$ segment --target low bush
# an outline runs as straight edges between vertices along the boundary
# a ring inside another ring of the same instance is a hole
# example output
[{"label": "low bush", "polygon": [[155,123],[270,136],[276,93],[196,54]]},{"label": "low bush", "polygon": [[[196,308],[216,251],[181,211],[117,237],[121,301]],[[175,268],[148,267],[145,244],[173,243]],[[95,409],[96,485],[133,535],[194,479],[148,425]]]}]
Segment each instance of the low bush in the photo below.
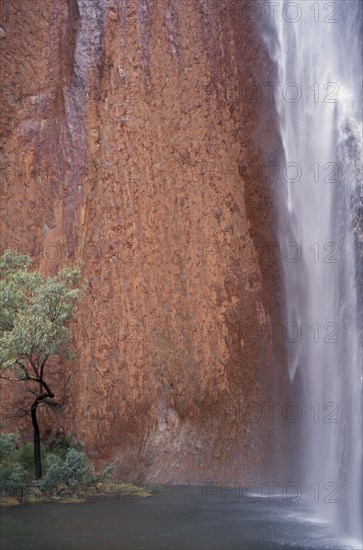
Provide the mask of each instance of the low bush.
[{"label": "low bush", "polygon": [[[21,465],[22,465],[30,481],[34,476],[35,472],[34,465],[34,447],[32,443],[27,443],[14,451],[14,455],[13,460]],[[41,443],[41,458],[43,465],[46,457],[46,450],[45,446]]]},{"label": "low bush", "polygon": [[24,470],[23,466],[18,463],[12,465],[5,468],[0,467],[0,487],[2,496],[9,496],[17,498],[21,502],[25,499],[28,493],[29,488],[29,484],[27,472]]},{"label": "low bush", "polygon": [[102,478],[106,481],[111,481],[112,479],[113,474],[116,467],[113,463],[110,463],[102,472]]},{"label": "low bush", "polygon": [[161,492],[162,490],[161,486],[157,484],[152,484],[151,486],[150,484],[149,490],[151,494],[156,494]]},{"label": "low bush", "polygon": [[63,485],[67,488],[82,487],[87,487],[96,481],[92,465],[82,451],[70,447],[64,456],[64,459],[60,456],[52,452],[47,455],[45,463],[46,465],[46,472],[42,480],[39,480],[36,484],[40,489],[49,492],[56,491],[59,485]]},{"label": "low bush", "polygon": [[19,438],[17,434],[0,434],[0,463],[3,467],[12,462],[11,461],[12,454],[16,448],[17,442]]},{"label": "low bush", "polygon": [[59,456],[64,460],[67,454],[70,449],[75,449],[79,451],[83,451],[81,445],[75,441],[72,435],[66,436],[68,435],[60,435],[55,441],[50,449],[52,453]]},{"label": "low bush", "polygon": [[44,474],[42,479],[38,480],[34,479],[33,445],[29,444],[18,447],[18,434],[1,434],[0,439],[0,489],[2,498],[10,496],[16,498],[22,502],[27,499],[30,491],[35,488],[47,495],[55,495],[61,491],[60,487],[67,489],[86,488],[95,483],[96,479],[92,465],[78,445],[74,445],[71,438],[62,437],[60,441],[56,441],[51,451],[47,451],[45,447],[42,448],[42,459],[44,466]]}]

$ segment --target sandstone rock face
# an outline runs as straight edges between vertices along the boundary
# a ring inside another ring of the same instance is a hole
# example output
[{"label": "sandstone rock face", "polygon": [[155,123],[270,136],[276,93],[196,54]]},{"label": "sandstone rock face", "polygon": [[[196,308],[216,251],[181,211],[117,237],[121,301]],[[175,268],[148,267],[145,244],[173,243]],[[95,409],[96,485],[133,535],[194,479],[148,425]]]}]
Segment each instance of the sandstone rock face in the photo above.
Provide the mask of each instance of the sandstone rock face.
[{"label": "sandstone rock face", "polygon": [[[73,432],[100,466],[113,461],[120,476],[137,481],[151,480],[174,483],[254,479],[270,471],[273,431],[251,404],[280,399],[284,382],[283,352],[268,328],[279,321],[278,296],[278,266],[261,246],[274,241],[272,189],[262,170],[251,170],[280,149],[273,109],[263,86],[274,74],[257,26],[239,1],[173,0],[21,0],[2,3],[1,40],[2,67],[1,246],[30,253],[36,267],[50,274],[81,256],[84,261],[84,275],[89,281],[88,292],[73,326],[77,357],[74,361],[54,360],[50,366],[57,405],[42,411],[45,438],[51,426]],[[6,410],[14,406],[14,388],[1,387]],[[10,420],[11,429],[17,422],[25,435],[30,419]],[[17,387],[28,403],[29,394]]]}]

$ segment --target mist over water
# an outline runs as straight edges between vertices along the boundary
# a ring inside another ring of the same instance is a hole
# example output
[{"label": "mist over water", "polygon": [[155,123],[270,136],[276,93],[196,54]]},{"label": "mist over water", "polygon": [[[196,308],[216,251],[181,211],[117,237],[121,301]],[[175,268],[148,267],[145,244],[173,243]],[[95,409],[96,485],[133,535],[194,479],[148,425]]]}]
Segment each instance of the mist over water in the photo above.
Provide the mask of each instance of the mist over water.
[{"label": "mist over water", "polygon": [[265,39],[278,71],[278,86],[274,89],[284,156],[278,175],[277,190],[279,207],[279,240],[281,247],[289,247],[291,260],[282,262],[285,291],[284,315],[290,330],[287,340],[288,367],[291,382],[298,385],[302,400],[319,420],[302,426],[299,444],[300,459],[298,476],[313,488],[326,488],[324,505],[317,505],[318,515],[339,526],[341,533],[361,541],[362,503],[362,267],[362,185],[361,181],[362,139],[362,71],[361,64],[362,2],[349,0],[337,2],[298,2],[298,8],[276,9]]}]

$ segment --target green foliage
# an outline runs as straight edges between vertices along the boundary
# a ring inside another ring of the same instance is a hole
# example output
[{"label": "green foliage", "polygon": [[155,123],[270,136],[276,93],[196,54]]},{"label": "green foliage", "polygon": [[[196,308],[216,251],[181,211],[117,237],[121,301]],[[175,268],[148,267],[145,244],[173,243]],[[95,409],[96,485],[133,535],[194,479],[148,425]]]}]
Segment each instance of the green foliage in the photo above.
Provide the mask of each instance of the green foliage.
[{"label": "green foliage", "polygon": [[149,490],[151,494],[156,494],[161,492],[162,490],[161,486],[157,484],[152,484],[151,486],[150,484]]},{"label": "green foliage", "polygon": [[20,255],[12,250],[8,250],[0,258],[0,368],[4,369],[15,368],[18,379],[29,379],[29,365],[28,361],[33,360],[37,365],[41,365],[49,356],[58,354],[71,341],[71,334],[67,324],[73,316],[77,305],[85,288],[81,283],[81,264],[73,268],[65,268],[53,277],[46,277],[36,271],[30,271],[31,259],[24,255]]},{"label": "green foliage", "polygon": [[53,489],[57,487],[57,485],[64,484],[67,478],[66,466],[62,458],[57,455],[50,453],[46,458],[45,464],[46,466],[46,473],[42,480],[38,480],[36,483],[39,488],[43,490],[48,491]]},{"label": "green foliage", "polygon": [[37,481],[38,487],[46,491],[51,491],[60,485],[64,485],[68,487],[85,487],[95,482],[95,477],[92,465],[82,451],[70,448],[67,452],[63,460],[60,455],[49,453],[46,458],[46,473],[42,480]]},{"label": "green foliage", "polygon": [[79,443],[75,442],[73,436],[61,435],[56,440],[53,445],[51,449],[52,453],[60,457],[64,460],[69,449],[72,448],[80,451],[83,449]]},{"label": "green foliage", "polygon": [[11,463],[13,454],[16,448],[16,444],[19,438],[19,434],[10,433],[5,434],[0,434],[0,467],[4,467]]},{"label": "green foliage", "polygon": [[0,490],[3,496],[13,496],[22,501],[27,498],[32,487],[36,487],[46,494],[56,494],[60,486],[71,488],[83,488],[95,483],[96,479],[92,465],[82,451],[73,447],[74,443],[71,437],[63,436],[57,440],[56,452],[47,452],[44,446],[42,446],[43,463],[45,464],[45,474],[42,480],[34,480],[34,473],[33,450],[31,443],[16,449],[18,434],[0,434]]},{"label": "green foliage", "polygon": [[10,496],[15,496],[22,500],[24,492],[27,487],[27,473],[22,465],[18,463],[14,460],[17,451],[16,446],[19,438],[18,434],[11,433],[13,434],[0,434],[0,491]]},{"label": "green foliage", "polygon": [[21,464],[16,463],[12,465],[1,469],[0,470],[0,489],[2,493],[11,496],[18,497],[21,502],[24,496],[28,489],[29,485],[28,479],[28,475]]},{"label": "green foliage", "polygon": [[[34,447],[32,443],[27,443],[15,451],[14,456],[14,460],[20,464],[28,475],[29,479],[33,479],[31,478],[34,477]],[[45,446],[41,443],[41,459],[43,463],[46,456],[46,451]]]},{"label": "green foliage", "polygon": [[70,449],[67,454],[65,459],[65,463],[67,471],[67,479],[66,484],[69,486],[75,486],[79,485],[83,486],[87,486],[94,482],[95,478],[92,466],[84,454],[84,453],[75,449]]}]

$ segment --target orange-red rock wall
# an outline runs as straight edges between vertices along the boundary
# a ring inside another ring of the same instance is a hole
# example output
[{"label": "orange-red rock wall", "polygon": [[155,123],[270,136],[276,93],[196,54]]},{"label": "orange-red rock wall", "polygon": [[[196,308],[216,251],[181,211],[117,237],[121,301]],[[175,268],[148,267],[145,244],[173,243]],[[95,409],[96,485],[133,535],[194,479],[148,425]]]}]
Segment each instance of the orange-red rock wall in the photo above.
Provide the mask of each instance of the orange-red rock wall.
[{"label": "orange-red rock wall", "polygon": [[[41,414],[48,433],[51,424],[75,434],[98,464],[115,463],[124,478],[177,483],[240,479],[261,475],[270,467],[273,432],[261,422],[254,422],[249,403],[278,398],[284,382],[283,356],[265,326],[277,320],[278,268],[259,244],[274,241],[273,190],[261,172],[248,170],[279,148],[273,105],[258,93],[273,72],[258,29],[239,1],[222,2],[191,0],[41,0],[2,1],[1,46],[2,65],[1,248],[14,247],[32,255],[35,265],[50,274],[81,256],[89,288],[73,327],[77,357],[74,361],[54,360],[51,369],[57,406]],[[13,389],[3,385],[2,394],[7,411],[16,406]],[[12,427],[18,422],[24,433],[31,420],[8,419]],[[17,386],[26,403],[32,397]]]}]

